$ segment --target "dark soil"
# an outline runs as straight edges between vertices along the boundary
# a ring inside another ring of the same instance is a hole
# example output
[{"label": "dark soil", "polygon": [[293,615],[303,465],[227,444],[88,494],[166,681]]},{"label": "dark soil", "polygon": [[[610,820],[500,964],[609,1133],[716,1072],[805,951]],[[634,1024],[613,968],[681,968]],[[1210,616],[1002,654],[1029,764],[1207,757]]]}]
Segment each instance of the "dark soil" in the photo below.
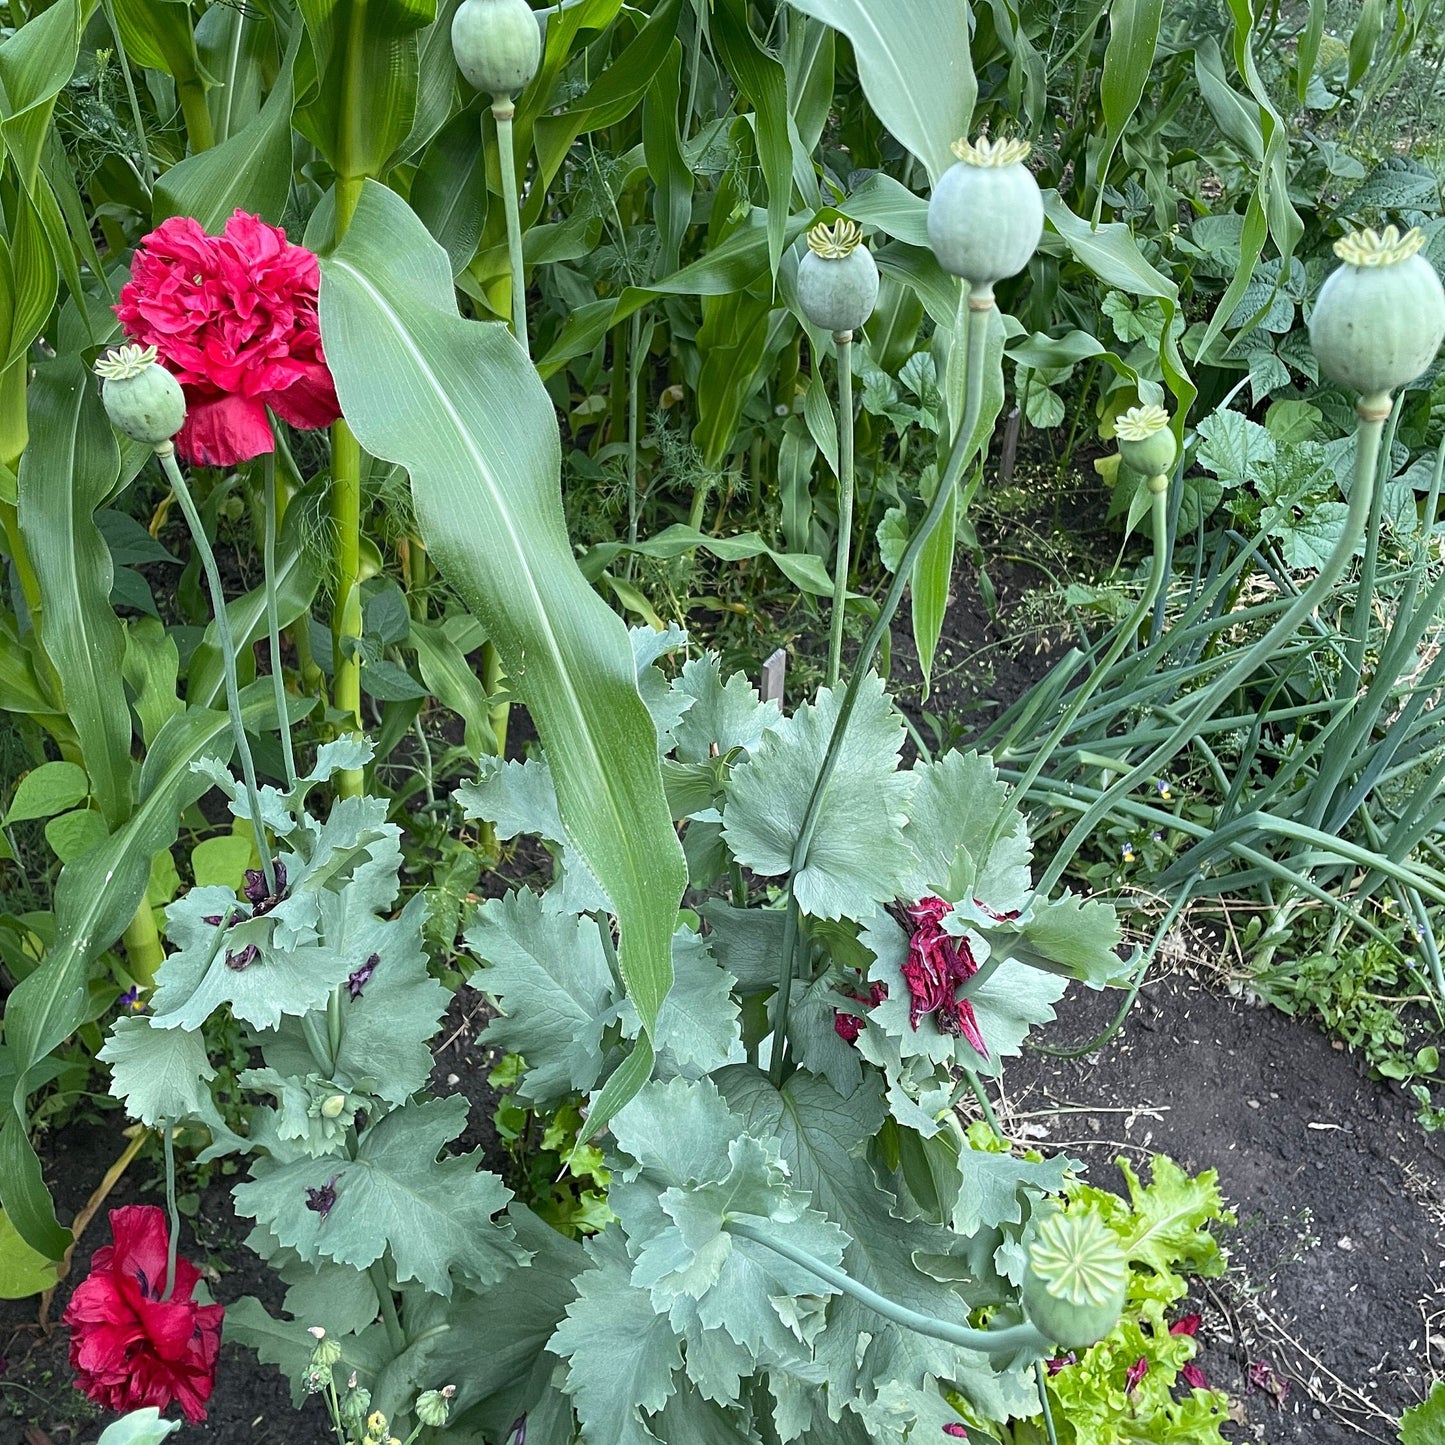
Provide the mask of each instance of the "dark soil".
[{"label": "dark soil", "polygon": [[[1231,1261],[1227,1276],[1196,1288],[1193,1307],[1202,1311],[1200,1362],[1210,1380],[1236,1401],[1236,1440],[1324,1445],[1372,1439],[1395,1442],[1394,1418],[1422,1398],[1445,1367],[1445,1137],[1423,1133],[1401,1091],[1365,1077],[1357,1061],[1307,1025],[1189,977],[1178,975],[1148,982],[1119,1035],[1092,1058],[1069,1062],[1030,1052],[1006,1070],[1003,1125],[1045,1150],[1067,1152],[1086,1162],[1091,1183],[1118,1189],[1123,1182],[1112,1161],[1123,1154],[1137,1167],[1152,1152],[1164,1152],[1192,1172],[1214,1168],[1239,1225],[1223,1235]],[[1111,1022],[1121,997],[1074,988],[1064,1003],[1050,1042],[1063,1047],[1093,1037]],[[1290,1386],[1281,1404],[1246,1383],[1246,1368],[1262,1361]]]}]

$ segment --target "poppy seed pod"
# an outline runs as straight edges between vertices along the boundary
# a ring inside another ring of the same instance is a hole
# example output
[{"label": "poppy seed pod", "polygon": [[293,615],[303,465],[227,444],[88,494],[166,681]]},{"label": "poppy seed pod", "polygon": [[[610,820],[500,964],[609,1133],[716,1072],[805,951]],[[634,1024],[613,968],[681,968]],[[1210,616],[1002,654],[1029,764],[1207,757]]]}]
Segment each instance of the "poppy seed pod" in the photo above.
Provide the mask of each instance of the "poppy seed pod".
[{"label": "poppy seed pod", "polygon": [[841,219],[832,226],[820,222],[807,232],[808,249],[799,265],[797,280],[799,306],[809,322],[838,336],[860,329],[875,309],[879,288],[879,272],[869,249],[861,243],[861,229],[851,221]]},{"label": "poppy seed pod", "polygon": [[463,0],[453,19],[451,34],[454,56],[459,70],[472,86],[496,100],[508,100],[525,88],[537,71],[541,56],[541,31],[536,18],[525,0]]},{"label": "poppy seed pod", "polygon": [[1037,1224],[1028,1245],[1022,1300],[1027,1316],[1041,1333],[1063,1349],[1082,1349],[1109,1334],[1121,1318],[1130,1268],[1117,1239],[1093,1210],[1052,1213]]},{"label": "poppy seed pod", "polygon": [[1369,397],[1389,393],[1416,379],[1429,367],[1445,338],[1445,289],[1431,264],[1419,253],[1425,239],[1418,227],[1401,236],[1393,225],[1378,234],[1371,230],[1353,233],[1336,241],[1334,249],[1342,264],[1324,281],[1308,324],[1311,343],[1322,373],[1335,383]]},{"label": "poppy seed pod", "polygon": [[930,244],[942,269],[968,280],[974,293],[981,298],[990,295],[994,283],[1022,272],[1036,249],[1043,234],[1044,211],[1041,193],[1034,177],[1023,163],[1032,148],[1027,141],[982,138],[975,142],[957,140],[951,148],[959,160],[939,179],[928,205],[927,228]]},{"label": "poppy seed pod", "polygon": [[1161,406],[1151,405],[1128,409],[1115,422],[1115,433],[1121,458],[1131,470],[1150,479],[1170,473],[1177,457],[1177,445],[1169,424],[1169,416]]},{"label": "poppy seed pod", "polygon": [[94,371],[102,378],[102,400],[112,426],[133,440],[155,447],[166,445],[181,430],[186,418],[186,405],[181,385],[174,376],[156,361],[157,348],[128,345],[109,351],[95,363]]}]

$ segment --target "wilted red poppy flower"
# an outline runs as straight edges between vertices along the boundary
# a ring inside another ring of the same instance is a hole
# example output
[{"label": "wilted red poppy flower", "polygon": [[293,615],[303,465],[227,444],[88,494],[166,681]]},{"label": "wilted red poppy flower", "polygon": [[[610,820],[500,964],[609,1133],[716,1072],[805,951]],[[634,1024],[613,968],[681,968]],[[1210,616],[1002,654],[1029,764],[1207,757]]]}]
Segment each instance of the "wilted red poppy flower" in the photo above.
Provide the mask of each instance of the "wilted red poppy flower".
[{"label": "wilted red poppy flower", "polygon": [[[864,1019],[860,1016],[847,1011],[835,1010],[835,1033],[850,1044],[855,1043],[864,1026]],[[888,985],[881,983],[871,984],[866,995],[853,992],[847,996],[871,1009],[888,997]]]},{"label": "wilted red poppy flower", "polygon": [[132,279],[122,287],[116,312],[128,338],[157,348],[158,360],[182,382],[188,415],[175,443],[182,458],[201,465],[228,466],[274,449],[266,408],[301,429],[325,427],[341,416],[335,389],[322,352],[317,313],[319,266],[315,254],[286,240],[284,231],[238,209],[219,237],[209,236],[193,218],[172,216],[141,240],[132,262]]},{"label": "wilted red poppy flower", "polygon": [[910,1024],[916,1030],[922,1017],[933,1014],[941,1031],[964,1037],[983,1058],[990,1057],[970,1002],[956,998],[956,989],[978,970],[968,939],[947,934],[941,924],[954,905],[936,897],[926,897],[905,910],[914,926],[907,959],[900,969],[911,995]]},{"label": "wilted red poppy flower", "polygon": [[1147,1358],[1142,1356],[1127,1370],[1125,1392],[1126,1396],[1132,1394],[1147,1374],[1149,1367]]},{"label": "wilted red poppy flower", "polygon": [[97,1404],[118,1413],[153,1405],[162,1410],[177,1402],[191,1424],[206,1419],[205,1403],[213,1390],[224,1306],[199,1304],[191,1298],[201,1274],[194,1265],[178,1257],[171,1299],[162,1300],[166,1282],[168,1236],[164,1212],[157,1206],[128,1206],[109,1212],[113,1242],[93,1254],[89,1276],[76,1288],[62,1319],[71,1331],[70,1359],[78,1388]]}]

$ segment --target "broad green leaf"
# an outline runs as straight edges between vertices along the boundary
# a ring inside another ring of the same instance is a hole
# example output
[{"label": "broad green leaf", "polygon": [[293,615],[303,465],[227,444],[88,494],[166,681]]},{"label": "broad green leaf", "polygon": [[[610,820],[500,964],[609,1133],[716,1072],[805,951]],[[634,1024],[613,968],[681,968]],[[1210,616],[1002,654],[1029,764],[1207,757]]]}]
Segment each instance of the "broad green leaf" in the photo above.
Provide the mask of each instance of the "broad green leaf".
[{"label": "broad green leaf", "polygon": [[[854,917],[898,896],[916,861],[902,834],[915,779],[896,768],[905,730],[875,674],[863,680],[833,776],[819,806],[808,850],[793,884],[802,912],[823,918]],[[725,837],[737,860],[761,877],[787,875],[842,700],[841,690],[821,689],[816,702],[803,704],[793,715],[765,733],[754,752],[731,772],[724,814]]]},{"label": "broad green leaf", "polygon": [[[659,1053],[666,1071],[676,1071],[689,1078],[697,1078],[743,1059],[738,1007],[731,993],[737,981],[713,960],[708,940],[683,927],[674,936],[674,985],[660,1011],[656,1028]],[[529,1032],[536,1032],[529,1021]],[[631,1027],[635,1033],[635,1015]]]},{"label": "broad green leaf", "polygon": [[158,1445],[173,1432],[181,1428],[181,1422],[161,1419],[158,1407],[149,1406],[130,1412],[124,1417],[108,1425],[99,1438],[97,1445]]},{"label": "broad green leaf", "polygon": [[719,657],[713,652],[685,663],[673,685],[674,690],[693,701],[673,731],[678,761],[704,764],[715,752],[725,756],[735,748],[750,753],[757,748],[766,728],[779,726],[782,719],[776,701],[762,702],[745,673],[735,673],[723,683]]},{"label": "broad green leaf", "polygon": [[789,0],[793,7],[839,30],[852,42],[862,86],[872,108],[890,134],[924,163],[934,184],[954,162],[949,145],[969,132],[978,88],[970,57],[970,20],[967,8],[944,0],[912,0],[885,10],[867,0]]},{"label": "broad green leaf", "polygon": [[[195,217],[207,232],[218,234],[237,207],[275,224],[280,222],[289,196],[292,178],[292,111],[295,98],[293,72],[302,29],[298,25],[263,108],[251,121],[219,145],[186,158],[165,172],[156,185],[154,215],[156,223],[173,214]],[[260,22],[256,17],[245,16],[253,26]]]},{"label": "broad green leaf", "polygon": [[87,9],[77,0],[60,0],[56,3],[35,13],[0,46],[0,84],[5,98],[0,133],[27,192],[34,189],[43,148],[57,96],[71,78],[75,68]]},{"label": "broad green leaf", "polygon": [[68,863],[104,840],[110,834],[104,820],[96,811],[83,808],[54,817],[46,823],[44,831],[47,842],[61,863]]},{"label": "broad green leaf", "polygon": [[1097,989],[1116,982],[1133,966],[1118,956],[1116,949],[1123,937],[1114,907],[1101,900],[1083,900],[1066,891],[1061,897],[1047,900],[1035,898],[1017,922],[985,923],[981,929],[995,951],[1036,968],[1070,977]]},{"label": "broad green leaf", "polygon": [[454,275],[461,275],[476,254],[489,206],[485,175],[485,151],[481,143],[478,116],[467,109],[457,114],[429,144],[409,191],[411,204],[433,238],[445,248]]},{"label": "broad green leaf", "polygon": [[47,1256],[31,1247],[17,1232],[4,1212],[0,1210],[0,1299],[24,1299],[53,1288],[57,1281],[55,1264]]},{"label": "broad green leaf", "polygon": [[681,242],[692,215],[693,175],[684,155],[679,117],[681,94],[682,46],[674,40],[667,57],[653,77],[643,102],[641,121],[644,156],[653,184],[653,211],[659,234],[660,264],[667,271],[676,271],[680,263]]},{"label": "broad green leaf", "polygon": [[90,783],[84,768],[74,762],[52,761],[37,767],[22,778],[3,820],[5,826],[23,821],[51,817],[80,803],[90,794]]},{"label": "broad green leaf", "polygon": [[1400,1445],[1440,1445],[1445,1439],[1445,1380],[1437,1380],[1425,1401],[1405,1411],[1400,1422]]},{"label": "broad green leaf", "polygon": [[675,523],[648,540],[634,545],[618,542],[601,542],[588,549],[580,564],[584,575],[595,579],[617,557],[627,553],[669,560],[700,548],[725,561],[736,561],[766,555],[797,588],[816,596],[832,596],[832,584],[825,567],[816,557],[805,553],[780,552],[770,547],[751,531],[728,537],[713,537],[685,524]]},{"label": "broad green leaf", "polygon": [[1262,164],[1264,157],[1264,141],[1256,106],[1246,102],[1228,83],[1218,42],[1211,34],[1196,38],[1195,44],[1195,74],[1201,95],[1220,130],[1256,164]]},{"label": "broad green leaf", "polygon": [[328,358],[348,420],[369,452],[408,467],[421,531],[435,563],[482,623],[534,720],[551,766],[566,832],[614,903],[620,927],[620,968],[646,1029],[651,1029],[671,981],[671,937],[686,870],[666,804],[652,723],[638,693],[634,662],[625,629],[575,569],[560,500],[560,446],[552,402],[512,336],[499,324],[466,322],[457,314],[448,260],[397,195],[368,184],[344,243],[324,262],[320,312]]},{"label": "broad green leaf", "polygon": [[38,367],[28,393],[30,441],[19,469],[19,517],[42,597],[39,633],[61,683],[66,709],[80,741],[96,804],[112,828],[123,822],[131,810],[131,723],[122,676],[126,632],[110,606],[111,553],[92,515],[115,486],[120,467],[119,450],[93,380],[78,357],[62,357]]},{"label": "broad green leaf", "polygon": [[674,1374],[682,1364],[681,1343],[664,1314],[656,1313],[648,1292],[632,1284],[632,1265],[619,1229],[613,1228],[587,1242],[586,1249],[592,1266],[577,1278],[578,1294],[548,1345],[551,1352],[568,1361],[567,1387],[582,1426],[582,1438],[591,1445],[647,1445],[657,1439],[645,1425],[639,1410],[659,1411],[674,1392]]},{"label": "broad green leaf", "polygon": [[193,1118],[208,1123],[220,1121],[207,1084],[217,1075],[207,1058],[205,1043],[199,1033],[178,1029],[159,1029],[146,1017],[117,1018],[107,1041],[97,1057],[111,1066],[111,1095],[125,1101],[127,1115],[153,1128],[165,1120],[171,1123]]},{"label": "broad green leaf", "polygon": [[[90,962],[122,932],[145,897],[154,855],[168,849],[177,836],[180,816],[210,785],[191,765],[198,759],[228,757],[232,746],[227,715],[194,707],[165,725],[151,747],[141,771],[138,804],[128,823],[97,849],[63,868],[55,893],[56,942],[40,966],[11,992],[5,1011],[6,1042],[15,1072],[14,1088],[0,1128],[0,1197],[17,1229],[32,1246],[58,1259],[72,1240],[69,1232],[59,1227],[26,1132],[26,1107],[33,1071],[86,1018],[85,991]],[[271,705],[269,683],[243,697],[243,715],[253,718]]]},{"label": "broad green leaf", "polygon": [[[363,1133],[355,1159],[303,1159],[265,1172],[235,1189],[236,1212],[269,1228],[280,1242],[311,1263],[325,1258],[363,1270],[389,1250],[399,1284],[414,1280],[433,1293],[451,1297],[455,1278],[485,1288],[521,1259],[508,1224],[494,1219],[512,1196],[496,1175],[478,1170],[480,1151],[437,1160],[438,1151],[464,1129],[469,1104],[456,1095],[407,1106],[388,1115]],[[330,1184],[336,1201],[327,1213],[306,1207],[307,1189],[324,1190]]]},{"label": "broad green leaf", "polygon": [[1107,131],[1107,144],[1096,177],[1099,195],[1095,210],[1096,224],[1113,156],[1148,84],[1158,40],[1164,0],[1112,0],[1108,8],[1110,38],[1105,49],[1099,93]]},{"label": "broad green leaf", "polygon": [[1046,1160],[1021,1159],[1007,1152],[993,1152],[964,1146],[959,1153],[956,1167],[962,1183],[952,1213],[952,1227],[965,1237],[999,1225],[1021,1223],[1024,1217],[1021,1194],[1057,1193],[1063,1189],[1071,1161],[1062,1155]]},{"label": "broad green leaf", "polygon": [[539,896],[523,888],[479,905],[464,935],[468,949],[488,966],[472,974],[468,982],[498,1000],[503,1014],[489,1022],[486,1033],[490,1047],[523,1054],[529,1068],[518,1089],[522,1098],[540,1104],[593,1088],[603,1067],[602,1037],[612,994],[612,981],[595,922],[572,914],[544,914]]}]

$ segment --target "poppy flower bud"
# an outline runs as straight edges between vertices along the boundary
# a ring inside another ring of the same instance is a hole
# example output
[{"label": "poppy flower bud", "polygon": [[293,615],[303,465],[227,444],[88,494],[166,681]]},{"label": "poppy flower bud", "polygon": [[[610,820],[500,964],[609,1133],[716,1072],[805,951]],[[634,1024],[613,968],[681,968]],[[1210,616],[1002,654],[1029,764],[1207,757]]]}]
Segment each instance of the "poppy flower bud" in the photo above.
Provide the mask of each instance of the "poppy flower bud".
[{"label": "poppy flower bud", "polygon": [[418,1397],[416,1404],[417,1419],[426,1426],[439,1427],[446,1425],[450,1411],[450,1395],[455,1392],[453,1386],[444,1390],[433,1390],[425,1392]]},{"label": "poppy flower bud", "polygon": [[181,430],[186,418],[186,404],[181,385],[174,376],[157,362],[157,349],[153,346],[126,345],[109,351],[95,363],[94,371],[102,378],[102,400],[112,425],[126,436],[150,446],[162,448]]},{"label": "poppy flower bud", "polygon": [[325,1099],[320,1106],[320,1112],[323,1118],[330,1120],[335,1120],[342,1114],[346,1106],[346,1096],[342,1094],[335,1094]]}]

